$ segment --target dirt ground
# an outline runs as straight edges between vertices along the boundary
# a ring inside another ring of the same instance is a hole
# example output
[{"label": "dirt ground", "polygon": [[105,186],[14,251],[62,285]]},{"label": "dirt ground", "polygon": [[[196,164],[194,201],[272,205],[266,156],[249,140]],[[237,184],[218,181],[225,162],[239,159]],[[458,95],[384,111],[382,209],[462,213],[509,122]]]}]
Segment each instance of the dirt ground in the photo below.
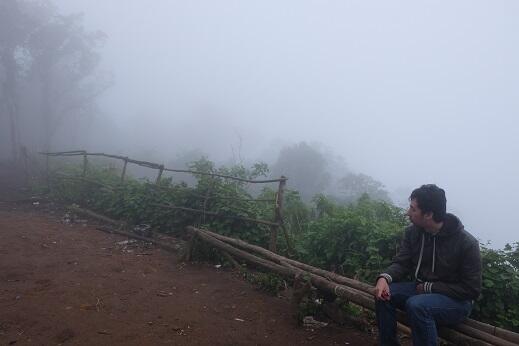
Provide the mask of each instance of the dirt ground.
[{"label": "dirt ground", "polygon": [[142,243],[124,243],[125,237],[101,232],[89,221],[69,222],[60,211],[50,211],[44,204],[5,202],[7,193],[0,188],[0,235],[0,345],[156,345],[160,344],[187,345],[371,345],[375,343],[373,336],[361,332],[352,327],[330,325],[322,329],[308,330],[297,324],[289,301],[260,291],[231,271],[208,264],[181,263],[177,255]]}]

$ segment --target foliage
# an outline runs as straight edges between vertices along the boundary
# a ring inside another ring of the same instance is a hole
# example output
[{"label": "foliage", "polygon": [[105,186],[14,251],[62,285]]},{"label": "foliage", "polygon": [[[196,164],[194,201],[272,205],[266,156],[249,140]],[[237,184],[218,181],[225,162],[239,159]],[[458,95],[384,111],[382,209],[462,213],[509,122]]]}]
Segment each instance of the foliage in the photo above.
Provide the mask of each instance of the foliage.
[{"label": "foliage", "polygon": [[512,245],[507,244],[503,250],[497,250],[491,249],[485,246],[481,246],[482,261],[483,269],[483,284],[482,295],[474,307],[473,316],[482,321],[513,330],[519,331],[519,242]]},{"label": "foliage", "polygon": [[255,272],[244,272],[245,278],[260,289],[273,295],[277,295],[281,291],[285,289],[286,284],[282,277],[276,274],[271,273]]},{"label": "foliage", "polygon": [[[171,177],[164,178],[157,184],[144,180],[136,180],[128,177],[121,183],[120,172],[114,168],[90,163],[85,179],[63,179],[58,176],[54,179],[51,191],[55,197],[69,203],[74,202],[99,211],[114,218],[125,220],[132,224],[147,223],[159,231],[181,233],[187,225],[205,227],[225,235],[233,236],[258,245],[267,246],[270,232],[269,227],[237,219],[239,217],[268,220],[273,220],[273,203],[255,202],[255,198],[247,190],[244,182],[201,174],[196,176],[197,182],[194,187],[183,183],[174,183]],[[255,165],[250,169],[240,166],[215,168],[215,164],[205,158],[203,158],[190,164],[190,169],[200,172],[229,175],[245,179],[254,179],[267,173],[267,165],[260,163]],[[82,177],[82,169],[72,165],[59,166],[59,171],[69,176]],[[227,215],[231,218],[215,217],[202,213],[193,213],[185,210],[162,207],[166,205],[182,207]],[[264,194],[271,194],[269,190]],[[261,194],[258,199],[264,198]]]},{"label": "foliage", "polygon": [[[171,177],[164,178],[157,184],[144,180],[136,180],[129,177],[122,183],[119,171],[113,167],[103,167],[98,164],[89,164],[85,179],[73,179],[56,176],[52,181],[51,193],[54,197],[70,203],[79,203],[109,216],[136,224],[147,223],[159,231],[181,234],[187,224],[202,227],[267,248],[270,232],[269,227],[251,222],[230,218],[218,218],[177,209],[164,208],[159,205],[170,205],[216,212],[232,217],[243,217],[267,220],[274,220],[273,201],[277,192],[271,188],[264,188],[257,196],[250,192],[246,183],[209,175],[195,174],[196,183],[192,185],[173,181]],[[304,262],[370,283],[390,262],[393,256],[397,253],[403,230],[407,223],[404,211],[388,202],[373,199],[367,194],[362,195],[355,203],[341,204],[324,195],[314,196],[312,205],[304,203],[297,190],[286,190],[285,194],[283,216],[289,239],[294,245],[297,258]],[[481,247],[483,266],[483,291],[473,310],[473,317],[488,323],[518,331],[519,327],[519,242],[498,251],[485,246]],[[261,163],[249,168],[240,165],[217,168],[213,162],[203,158],[190,164],[188,168],[200,172],[235,176],[245,179],[255,179],[268,173],[268,167]],[[284,284],[283,279],[271,274],[255,274],[248,278],[264,290],[274,293],[280,290]],[[199,258],[226,261],[217,250],[201,243],[196,246],[195,256]],[[304,315],[320,311],[315,296],[302,301],[300,312]],[[81,177],[84,170],[76,165],[61,164],[59,171],[70,176]],[[285,238],[281,235],[278,240],[278,249],[283,253],[286,249]]]},{"label": "foliage", "polygon": [[305,201],[309,201],[313,195],[322,191],[330,184],[331,177],[328,171],[328,159],[318,147],[309,144],[305,142],[301,142],[297,144],[283,148],[280,152],[277,160],[272,167],[276,177],[282,175],[291,177],[288,183],[291,189],[298,191]]},{"label": "foliage", "polygon": [[387,266],[397,250],[401,238],[402,230],[406,223],[402,210],[385,202],[372,200],[366,195],[354,204],[342,206],[334,205],[321,195],[317,201],[318,218],[309,223],[307,232],[302,239],[300,250],[303,261],[329,270],[333,269],[344,275],[371,282],[382,269]]},{"label": "foliage", "polygon": [[340,194],[340,198],[350,202],[355,201],[360,198],[363,194],[367,194],[373,199],[389,202],[390,200],[388,193],[384,188],[384,185],[380,182],[365,174],[355,174],[350,172],[340,179],[337,184]]}]

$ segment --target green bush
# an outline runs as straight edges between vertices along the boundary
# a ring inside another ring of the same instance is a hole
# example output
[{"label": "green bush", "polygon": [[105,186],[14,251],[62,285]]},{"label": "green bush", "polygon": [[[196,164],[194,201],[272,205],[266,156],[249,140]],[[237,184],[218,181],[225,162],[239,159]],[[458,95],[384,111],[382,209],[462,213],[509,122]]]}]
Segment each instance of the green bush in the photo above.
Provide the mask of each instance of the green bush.
[{"label": "green bush", "polygon": [[382,201],[371,200],[366,195],[354,204],[343,206],[334,205],[321,196],[318,204],[326,206],[326,210],[318,210],[319,217],[308,224],[307,231],[301,239],[298,249],[303,260],[308,263],[330,270],[334,270],[344,275],[365,281],[372,282],[381,269],[388,265],[392,257],[396,254],[406,221],[402,210]]},{"label": "green bush", "polygon": [[[267,187],[254,195],[245,183],[207,175],[196,175],[196,184],[192,186],[173,182],[171,178],[164,178],[157,184],[128,177],[121,183],[119,170],[90,163],[85,180],[81,178],[83,170],[78,166],[61,163],[57,170],[69,177],[53,176],[51,180],[51,194],[54,198],[70,203],[77,203],[117,219],[122,219],[134,224],[145,223],[162,232],[183,233],[186,226],[191,225],[202,227],[264,247],[268,247],[270,227],[232,218],[219,218],[177,209],[161,208],[159,204],[165,204],[220,213],[229,216],[268,220],[274,220],[274,203],[265,200],[275,200],[276,190]],[[315,195],[312,206],[303,202],[297,191],[286,190],[285,195],[283,213],[288,239],[294,246],[297,259],[310,264],[370,283],[389,263],[398,250],[404,228],[408,223],[404,210],[386,202],[370,199],[366,194],[353,204],[341,204],[323,195]],[[481,247],[483,267],[483,289],[481,298],[475,304],[472,316],[479,320],[519,332],[519,242],[499,250],[492,249],[486,246]],[[260,162],[250,169],[240,166],[216,168],[212,162],[203,158],[191,164],[191,170],[208,173],[216,173],[251,179],[266,175],[268,167]],[[259,285],[272,292],[280,289],[281,279],[270,274],[259,274],[255,279]],[[209,246],[201,244],[196,249],[196,256],[221,260],[220,253]],[[278,238],[278,250],[283,253],[288,249],[284,237],[281,233]],[[305,309],[316,309],[311,300]],[[70,179],[71,175],[80,179]]]},{"label": "green bush", "polygon": [[519,332],[519,243],[516,243],[512,246],[507,244],[503,250],[499,250],[491,249],[485,246],[481,246],[482,261],[483,269],[483,284],[482,295],[474,307],[473,313],[473,317],[479,320]]}]

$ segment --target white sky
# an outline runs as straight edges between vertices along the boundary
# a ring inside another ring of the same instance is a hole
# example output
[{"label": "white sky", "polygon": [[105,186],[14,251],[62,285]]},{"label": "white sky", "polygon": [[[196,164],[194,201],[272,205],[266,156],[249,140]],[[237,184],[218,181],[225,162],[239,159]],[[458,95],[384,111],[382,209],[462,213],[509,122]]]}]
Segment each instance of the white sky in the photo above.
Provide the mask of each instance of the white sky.
[{"label": "white sky", "polygon": [[491,239],[495,247],[519,240],[519,228],[515,222],[516,201],[519,196],[519,131],[517,114],[519,103],[519,1],[503,1],[320,1],[296,0],[291,1],[111,0],[55,0],[64,13],[85,12],[84,22],[89,28],[103,30],[108,36],[103,52],[103,68],[114,72],[116,84],[102,99],[104,115],[123,135],[114,146],[127,153],[130,145],[138,145],[163,152],[199,147],[217,159],[227,158],[241,144],[242,155],[255,159],[276,142],[318,141],[345,158],[351,168],[371,175],[393,190],[403,188],[408,191],[424,183],[436,183],[446,189],[449,209],[459,215],[469,231],[484,241]]}]

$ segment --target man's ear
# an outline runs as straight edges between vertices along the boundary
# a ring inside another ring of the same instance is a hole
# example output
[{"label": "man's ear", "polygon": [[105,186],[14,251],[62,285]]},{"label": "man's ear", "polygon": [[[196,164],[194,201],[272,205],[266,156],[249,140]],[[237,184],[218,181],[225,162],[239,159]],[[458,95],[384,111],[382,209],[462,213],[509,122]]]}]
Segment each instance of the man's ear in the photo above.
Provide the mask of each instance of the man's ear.
[{"label": "man's ear", "polygon": [[428,220],[432,220],[433,218],[433,212],[431,211],[424,213],[424,217]]}]

